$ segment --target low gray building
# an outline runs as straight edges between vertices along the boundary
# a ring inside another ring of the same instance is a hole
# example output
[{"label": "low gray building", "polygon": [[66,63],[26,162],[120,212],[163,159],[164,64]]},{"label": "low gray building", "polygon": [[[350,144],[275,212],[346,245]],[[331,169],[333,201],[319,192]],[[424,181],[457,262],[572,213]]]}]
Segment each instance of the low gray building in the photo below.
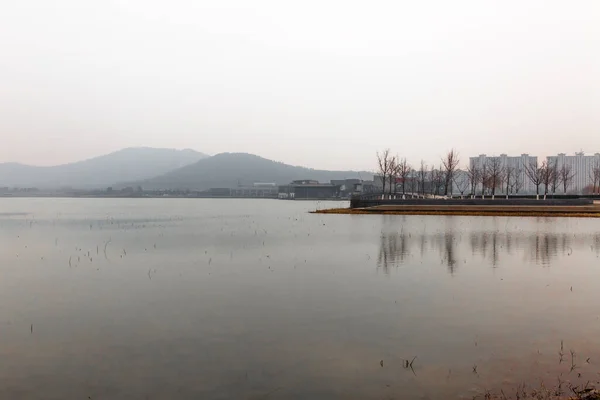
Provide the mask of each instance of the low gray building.
[{"label": "low gray building", "polygon": [[256,183],[251,186],[241,186],[231,190],[231,196],[234,197],[263,198],[278,198],[278,186],[274,183]]},{"label": "low gray building", "polygon": [[338,198],[340,195],[340,186],[332,184],[325,184],[312,180],[298,180],[286,185],[279,186],[279,190],[278,197],[281,199],[329,199]]},{"label": "low gray building", "polygon": [[355,178],[357,179],[330,180],[332,185],[339,186],[339,196],[343,198],[350,197],[356,190],[356,185],[361,184],[363,180]]},{"label": "low gray building", "polygon": [[216,197],[230,197],[231,195],[231,189],[229,188],[211,188],[208,192],[209,196]]}]

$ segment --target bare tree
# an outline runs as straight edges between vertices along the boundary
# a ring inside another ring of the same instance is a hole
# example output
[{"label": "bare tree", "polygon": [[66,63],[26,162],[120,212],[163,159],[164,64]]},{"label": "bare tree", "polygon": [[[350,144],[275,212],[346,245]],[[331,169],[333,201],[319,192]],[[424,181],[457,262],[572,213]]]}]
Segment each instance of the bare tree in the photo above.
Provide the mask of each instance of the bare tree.
[{"label": "bare tree", "polygon": [[464,197],[464,194],[467,189],[469,189],[471,181],[468,172],[464,171],[458,170],[454,175],[453,181],[460,193],[461,199]]},{"label": "bare tree", "polygon": [[479,181],[481,184],[481,198],[483,199],[485,196],[486,189],[488,188],[489,184],[489,173],[487,163],[483,163],[481,170],[480,169]]},{"label": "bare tree", "polygon": [[417,171],[411,168],[410,170],[410,174],[411,194],[413,198],[418,191],[417,185],[418,187],[417,175]]},{"label": "bare tree", "polygon": [[431,190],[431,194],[436,195],[441,195],[444,184],[445,175],[441,167],[441,166],[437,169],[432,164],[430,172]]},{"label": "bare tree", "polygon": [[593,171],[595,179],[594,180],[596,183],[597,181],[596,188],[596,193],[600,192],[600,160],[596,160],[594,163]]},{"label": "bare tree", "polygon": [[573,181],[576,173],[573,170],[572,165],[563,162],[562,166],[561,167],[558,172],[560,176],[560,180],[563,186],[563,190],[564,194],[566,194],[568,189]]},{"label": "bare tree", "polygon": [[594,164],[593,169],[592,168],[594,179],[593,178],[595,190],[594,193],[595,194],[600,192],[600,161],[596,161]]},{"label": "bare tree", "polygon": [[471,190],[471,195],[473,198],[476,194],[476,191],[477,187],[481,180],[481,169],[474,163],[473,162],[471,166],[467,168],[467,172]]},{"label": "bare tree", "polygon": [[[377,152],[378,171],[382,178],[383,187],[382,192],[385,198],[386,183],[391,171],[392,161],[393,157],[390,154],[390,149],[388,148],[381,153]],[[391,184],[391,179],[390,182]]]},{"label": "bare tree", "polygon": [[486,166],[487,168],[488,182],[488,186],[491,190],[492,199],[494,198],[496,189],[501,187],[503,178],[504,170],[502,163],[500,158],[496,157],[492,157],[487,160]]},{"label": "bare tree", "polygon": [[512,185],[511,190],[511,192],[518,194],[521,189],[523,189],[524,185],[524,179],[525,171],[520,168],[516,167],[514,171],[514,176]]},{"label": "bare tree", "polygon": [[400,178],[402,186],[402,192],[403,196],[405,195],[406,191],[406,182],[411,174],[412,168],[405,158],[398,160],[397,165],[398,177]]},{"label": "bare tree", "polygon": [[454,174],[459,163],[459,154],[453,149],[451,149],[442,160],[444,171],[444,180],[445,186],[444,191],[444,195],[447,195],[449,190],[452,191],[452,183]]},{"label": "bare tree", "polygon": [[398,157],[397,156],[391,158],[390,165],[389,180],[390,178],[389,193],[389,198],[391,199],[393,193],[394,195],[397,191],[397,184],[398,170],[399,172],[398,165]]},{"label": "bare tree", "polygon": [[541,168],[537,161],[530,161],[529,165],[525,165],[525,173],[532,183],[536,188],[536,196],[539,200],[539,186],[542,184],[544,171],[543,164]]},{"label": "bare tree", "polygon": [[436,171],[436,178],[435,180],[436,192],[438,195],[442,195],[442,193],[446,193],[447,191],[445,187],[445,179],[446,175],[444,170],[443,169],[442,165],[439,165],[438,169]]},{"label": "bare tree", "polygon": [[436,187],[435,183],[437,175],[434,164],[433,166],[432,164],[429,172],[430,192],[431,195],[435,195],[436,193]]},{"label": "bare tree", "polygon": [[546,199],[547,195],[550,191],[552,183],[554,179],[554,170],[553,165],[545,161],[542,162],[541,171],[542,182],[544,185],[544,200]]},{"label": "bare tree", "polygon": [[589,177],[592,182],[592,194],[597,194],[600,189],[600,161],[596,160],[593,165],[589,173]]},{"label": "bare tree", "polygon": [[593,193],[595,194],[599,192],[600,192],[600,160],[596,160],[593,165],[592,170],[594,186],[595,189]]},{"label": "bare tree", "polygon": [[506,198],[508,199],[509,197],[509,192],[511,191],[512,185],[514,185],[515,176],[516,168],[512,166],[507,165],[504,169],[504,173],[503,180],[504,181]]},{"label": "bare tree", "polygon": [[427,168],[425,163],[422,159],[421,161],[420,168],[418,172],[418,177],[420,189],[420,192],[424,198],[425,196],[425,184],[427,177]]},{"label": "bare tree", "polygon": [[556,160],[552,163],[548,163],[547,167],[549,171],[548,172],[551,176],[550,175],[551,181],[551,190],[552,194],[556,193],[557,188],[560,186],[561,182],[561,175],[559,172],[558,165],[558,161]]}]

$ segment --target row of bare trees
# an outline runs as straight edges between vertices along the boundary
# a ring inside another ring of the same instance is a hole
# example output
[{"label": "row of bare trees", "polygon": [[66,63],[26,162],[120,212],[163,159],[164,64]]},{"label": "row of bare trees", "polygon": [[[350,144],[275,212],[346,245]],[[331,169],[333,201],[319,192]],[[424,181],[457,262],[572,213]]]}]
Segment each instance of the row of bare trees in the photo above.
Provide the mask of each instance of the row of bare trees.
[{"label": "row of bare trees", "polygon": [[478,188],[481,188],[481,195],[489,194],[494,198],[497,191],[504,192],[507,197],[509,193],[517,194],[523,189],[524,183],[524,176],[522,170],[513,166],[507,165],[503,165],[501,159],[495,157],[487,159],[482,165],[474,164],[468,167],[466,173],[466,179],[471,190],[470,193],[474,197]]},{"label": "row of bare trees", "polygon": [[589,172],[589,179],[591,183],[588,187],[583,190],[590,194],[600,194],[600,160],[597,160],[593,165]]},{"label": "row of bare trees", "polygon": [[532,161],[529,165],[524,165],[523,169],[508,165],[503,165],[501,159],[495,157],[487,159],[482,165],[471,165],[467,170],[468,177],[471,188],[471,194],[474,195],[477,188],[481,186],[481,196],[487,193],[494,197],[497,190],[505,193],[506,197],[511,193],[518,194],[523,188],[527,177],[536,189],[536,193],[539,197],[540,191],[540,186],[544,188],[544,197],[549,193],[555,193],[561,189],[566,194],[575,177],[575,172],[570,164],[564,164],[559,167],[557,162],[551,162],[543,161],[541,165],[536,161]]},{"label": "row of bare trees", "polygon": [[[434,195],[452,195],[453,189],[457,189],[462,198],[466,193],[475,197],[480,190],[481,196],[490,195],[494,198],[497,193],[516,194],[523,190],[527,179],[534,186],[538,197],[542,188],[544,199],[550,193],[554,194],[561,190],[565,195],[573,182],[576,174],[571,164],[565,163],[559,166],[557,161],[543,161],[540,165],[536,160],[520,168],[504,164],[499,157],[490,157],[483,164],[473,163],[464,171],[458,169],[460,159],[458,153],[454,150],[450,150],[441,160],[437,167],[433,165],[429,166],[422,160],[418,170],[412,168],[405,158],[392,155],[389,148],[377,154],[378,172],[383,182],[383,194],[391,197],[397,193],[425,196],[427,194]],[[589,178],[592,183],[587,191],[593,193],[600,193],[600,160],[593,167],[590,172]]]},{"label": "row of bare trees", "polygon": [[424,161],[421,161],[420,168],[417,172],[407,161],[406,158],[402,158],[392,155],[390,149],[385,150],[377,153],[378,171],[383,183],[383,194],[391,197],[398,192],[398,184],[400,184],[402,196],[405,196],[408,190],[413,196],[418,195],[425,196],[426,193],[433,195],[445,195],[452,194],[452,183],[454,182],[460,159],[458,153],[454,150],[450,150],[441,161],[438,167],[433,166],[428,167]]},{"label": "row of bare trees", "polygon": [[532,161],[530,164],[525,166],[525,173],[536,189],[536,195],[540,196],[540,187],[543,186],[544,190],[544,199],[550,193],[556,193],[562,186],[562,190],[565,194],[572,183],[576,174],[571,165],[566,163],[559,167],[556,161],[552,162],[544,161],[540,164],[536,161]]},{"label": "row of bare trees", "polygon": [[398,192],[398,181],[400,181],[403,196],[406,192],[407,188],[414,191],[414,187],[407,187],[407,184],[411,184],[415,181],[413,178],[411,183],[409,178],[413,172],[411,165],[407,162],[406,158],[401,158],[397,156],[392,156],[389,148],[380,153],[377,153],[378,167],[379,172],[382,178],[384,196],[387,189],[389,197]]}]

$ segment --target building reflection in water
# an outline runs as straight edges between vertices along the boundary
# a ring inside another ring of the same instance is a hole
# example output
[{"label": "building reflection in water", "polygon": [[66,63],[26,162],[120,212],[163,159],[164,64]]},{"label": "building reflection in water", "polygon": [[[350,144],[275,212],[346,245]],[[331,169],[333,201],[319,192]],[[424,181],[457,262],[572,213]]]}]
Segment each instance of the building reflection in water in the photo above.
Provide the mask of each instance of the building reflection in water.
[{"label": "building reflection in water", "polygon": [[[391,225],[382,231],[380,238],[380,243],[377,267],[387,274],[394,268],[398,267],[410,260],[414,261],[439,258],[441,263],[446,266],[450,274],[454,274],[462,261],[466,262],[478,256],[482,257],[491,267],[497,267],[501,264],[504,257],[519,254],[523,255],[524,261],[531,262],[544,266],[550,266],[553,260],[558,256],[569,256],[575,251],[593,251],[600,255],[600,233],[562,233],[538,231],[534,232],[512,231],[508,229],[501,231],[496,226],[494,230],[473,231],[469,232],[455,230],[452,224],[447,224],[434,231],[428,233],[426,228],[419,232],[414,231],[408,232],[402,229],[398,232],[390,229]],[[405,224],[396,224],[400,226]]]}]

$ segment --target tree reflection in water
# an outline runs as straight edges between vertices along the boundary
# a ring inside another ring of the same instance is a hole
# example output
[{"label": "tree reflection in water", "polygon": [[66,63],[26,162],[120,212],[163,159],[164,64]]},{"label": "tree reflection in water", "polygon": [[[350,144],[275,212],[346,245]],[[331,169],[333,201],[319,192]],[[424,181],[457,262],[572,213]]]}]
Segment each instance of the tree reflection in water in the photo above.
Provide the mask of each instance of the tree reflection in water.
[{"label": "tree reflection in water", "polygon": [[[425,260],[436,254],[447,268],[450,274],[455,274],[461,260],[465,262],[479,255],[494,268],[501,264],[503,256],[523,255],[525,261],[548,267],[557,256],[570,256],[575,251],[595,251],[600,257],[600,233],[545,232],[542,225],[538,231],[526,232],[506,226],[503,231],[495,225],[488,230],[455,229],[453,219],[447,220],[434,231],[429,232],[425,224],[420,231],[408,230],[416,225],[406,225],[406,216],[401,219],[397,217],[396,221],[385,221],[381,234],[377,267],[387,274],[394,268],[398,267],[410,260]],[[400,227],[400,231],[394,231],[393,227]],[[463,242],[463,236],[469,237],[467,241]]]}]

